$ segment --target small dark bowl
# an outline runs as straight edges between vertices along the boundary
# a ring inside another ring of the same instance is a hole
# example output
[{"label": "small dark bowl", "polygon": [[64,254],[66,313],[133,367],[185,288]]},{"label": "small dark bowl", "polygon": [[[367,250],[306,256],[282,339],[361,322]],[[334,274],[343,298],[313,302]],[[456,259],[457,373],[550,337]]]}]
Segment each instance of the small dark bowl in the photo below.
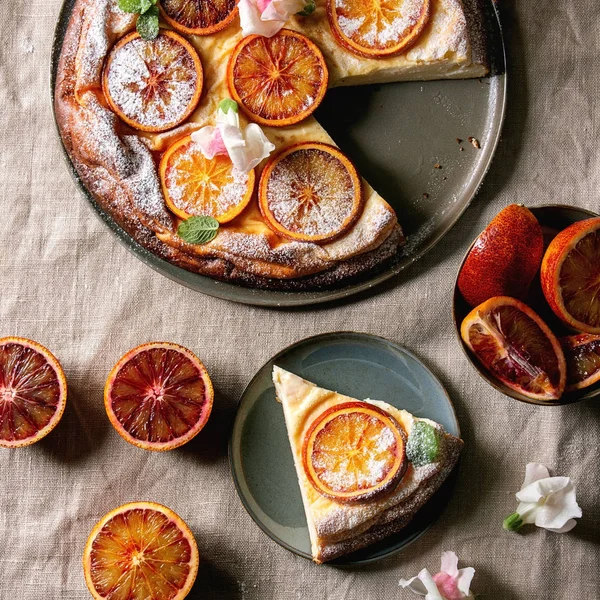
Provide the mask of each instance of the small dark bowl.
[{"label": "small dark bowl", "polygon": [[[463,342],[460,333],[460,327],[464,319],[472,309],[463,298],[458,288],[458,276],[475,241],[475,239],[465,254],[458,271],[454,287],[452,311],[453,320],[458,341],[470,362],[482,378],[505,395],[525,403],[548,406],[565,405],[600,396],[600,382],[583,389],[570,392],[565,392],[559,400],[542,401],[529,398],[513,390],[488,372]],[[599,216],[597,214],[582,208],[564,205],[546,205],[535,207],[528,207],[536,217],[543,228],[545,245],[546,247],[557,233],[575,222]],[[562,323],[554,314],[546,302],[542,292],[538,276],[532,285],[527,302],[542,318],[558,337],[575,333],[566,327]]]}]

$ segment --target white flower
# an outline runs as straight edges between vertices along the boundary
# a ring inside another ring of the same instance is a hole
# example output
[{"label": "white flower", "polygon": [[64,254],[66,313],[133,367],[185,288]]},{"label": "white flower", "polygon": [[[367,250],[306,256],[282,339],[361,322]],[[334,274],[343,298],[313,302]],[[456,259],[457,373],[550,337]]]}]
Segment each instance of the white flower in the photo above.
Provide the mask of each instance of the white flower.
[{"label": "white flower", "polygon": [[267,37],[272,37],[282,29],[290,17],[304,8],[305,4],[305,0],[239,0],[238,7],[243,36],[255,34],[261,35]]},{"label": "white flower", "polygon": [[504,528],[510,530],[517,530],[524,524],[535,524],[556,533],[564,533],[570,531],[576,524],[575,518],[580,518],[582,514],[581,508],[577,505],[575,487],[569,477],[551,477],[547,468],[539,463],[529,463],[526,467],[525,478],[520,491],[515,495],[519,502],[516,512],[505,519]]},{"label": "white flower", "polygon": [[441,561],[441,571],[434,576],[425,568],[416,576],[409,580],[402,579],[399,583],[402,588],[407,588],[428,600],[458,600],[475,598],[470,591],[470,586],[475,570],[471,567],[458,569],[458,556],[453,552],[447,551],[442,554]]},{"label": "white flower", "polygon": [[192,140],[199,145],[202,152],[206,158],[211,159],[220,154],[228,154],[235,167],[239,170],[247,172],[253,169],[276,148],[267,138],[258,124],[249,124],[242,130],[239,119],[237,104],[231,100],[226,100],[220,103],[216,119],[217,127],[205,126],[192,134]]}]

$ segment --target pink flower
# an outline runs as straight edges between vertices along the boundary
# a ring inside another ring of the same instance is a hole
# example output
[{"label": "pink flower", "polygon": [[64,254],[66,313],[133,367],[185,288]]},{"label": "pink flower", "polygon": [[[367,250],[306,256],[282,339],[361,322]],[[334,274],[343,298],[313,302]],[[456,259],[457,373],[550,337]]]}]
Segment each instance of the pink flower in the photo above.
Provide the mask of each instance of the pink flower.
[{"label": "pink flower", "polygon": [[268,37],[272,37],[282,29],[291,16],[300,11],[305,7],[305,0],[239,0],[238,7],[243,37],[245,36],[256,34]]},{"label": "pink flower", "polygon": [[400,579],[400,586],[409,589],[427,600],[455,600],[472,599],[473,595],[470,591],[470,586],[475,570],[471,567],[458,569],[458,556],[453,552],[443,552],[441,559],[441,571],[432,577],[428,569],[423,569],[418,575],[409,580]]}]

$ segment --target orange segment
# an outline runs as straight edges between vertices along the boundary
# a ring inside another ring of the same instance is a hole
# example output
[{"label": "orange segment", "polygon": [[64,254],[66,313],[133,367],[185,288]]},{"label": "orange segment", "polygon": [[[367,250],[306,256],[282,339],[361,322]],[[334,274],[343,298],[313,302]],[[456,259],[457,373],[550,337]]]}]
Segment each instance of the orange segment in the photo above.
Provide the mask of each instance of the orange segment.
[{"label": "orange segment", "polygon": [[565,356],[567,367],[567,391],[571,391],[585,388],[600,381],[600,335],[584,334],[562,337],[560,340]]},{"label": "orange segment", "polygon": [[213,386],[204,365],[192,352],[181,346],[170,343],[149,343],[137,347],[123,356],[111,371],[105,386],[104,398],[106,411],[111,422],[119,434],[130,443],[146,450],[169,450],[185,444],[198,434],[209,418],[213,402]]},{"label": "orange segment", "polygon": [[566,380],[566,367],[564,355],[558,340],[538,315],[530,308],[518,300],[507,297],[494,297],[475,308],[464,320],[461,327],[461,336],[464,342],[488,371],[499,380],[512,389],[530,398],[542,400],[551,400],[560,398],[565,388]]},{"label": "orange segment", "polygon": [[330,26],[336,40],[346,49],[356,54],[369,58],[383,58],[401,53],[407,50],[418,40],[430,18],[430,0],[328,0],[327,11]]},{"label": "orange segment", "polygon": [[305,36],[294,31],[284,29],[271,38],[255,35],[245,37],[238,44],[229,59],[227,77],[230,94],[251,120],[263,125],[274,126],[287,126],[298,122],[311,115],[321,102],[327,89],[328,71],[321,51]]},{"label": "orange segment", "polygon": [[181,600],[188,595],[198,574],[199,556],[196,542],[189,528],[181,518],[168,508],[154,503],[138,502],[124,505],[110,512],[96,525],[88,539],[83,556],[84,574],[89,591],[96,600]]},{"label": "orange segment", "polygon": [[161,0],[160,5],[162,16],[169,25],[182,33],[196,35],[206,35],[214,33],[223,29],[231,23],[237,14],[237,5],[236,0]]},{"label": "orange segment", "polygon": [[67,387],[65,376],[60,363],[44,346],[27,339],[14,337],[0,338],[0,447],[7,448],[23,447],[35,443],[52,431],[61,419],[66,405]]},{"label": "orange segment", "polygon": [[549,304],[553,310],[567,325],[581,331],[593,334],[600,334],[600,218],[594,218],[575,223],[558,234],[551,242],[543,258],[541,270],[542,289]]},{"label": "orange segment", "polygon": [[406,469],[405,432],[393,417],[377,407],[365,402],[349,402],[331,407],[319,416],[306,434],[303,449],[303,462],[308,479],[319,493],[341,502],[363,501],[388,492],[396,486]]},{"label": "orange segment", "polygon": [[191,115],[199,101],[203,84],[203,73],[199,56],[191,45],[181,36],[171,31],[161,29],[159,34],[154,40],[144,40],[136,33],[131,33],[120,40],[111,51],[107,59],[103,75],[103,88],[105,96],[112,109],[124,122],[137,129],[150,132],[158,132],[170,129],[181,123]]},{"label": "orange segment", "polygon": [[183,220],[193,216],[212,216],[221,223],[228,222],[241,213],[251,200],[255,181],[254,169],[246,173],[235,168],[228,156],[218,155],[208,160],[202,153],[199,145],[189,136],[174,144],[163,156],[160,166],[160,173],[164,195],[169,209]]},{"label": "orange segment", "polygon": [[337,238],[348,230],[360,216],[364,202],[361,181],[356,170],[350,161],[338,148],[322,143],[309,142],[292,145],[270,159],[262,173],[259,188],[259,202],[261,211],[269,226],[276,232],[290,239],[306,242],[324,242]]}]

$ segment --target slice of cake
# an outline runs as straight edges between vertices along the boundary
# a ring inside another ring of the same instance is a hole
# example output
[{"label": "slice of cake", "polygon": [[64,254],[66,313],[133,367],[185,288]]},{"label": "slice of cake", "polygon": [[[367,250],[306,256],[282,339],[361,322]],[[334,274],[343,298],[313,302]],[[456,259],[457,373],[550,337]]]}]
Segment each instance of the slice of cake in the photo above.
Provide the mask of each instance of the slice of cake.
[{"label": "slice of cake", "polygon": [[442,426],[428,419],[417,418],[384,402],[369,400],[362,401],[327,390],[275,366],[273,376],[278,401],[282,404],[289,438],[304,505],[314,561],[321,563],[370,545],[400,530],[408,524],[417,512],[436,492],[457,463],[463,444],[461,440],[445,432]]}]

